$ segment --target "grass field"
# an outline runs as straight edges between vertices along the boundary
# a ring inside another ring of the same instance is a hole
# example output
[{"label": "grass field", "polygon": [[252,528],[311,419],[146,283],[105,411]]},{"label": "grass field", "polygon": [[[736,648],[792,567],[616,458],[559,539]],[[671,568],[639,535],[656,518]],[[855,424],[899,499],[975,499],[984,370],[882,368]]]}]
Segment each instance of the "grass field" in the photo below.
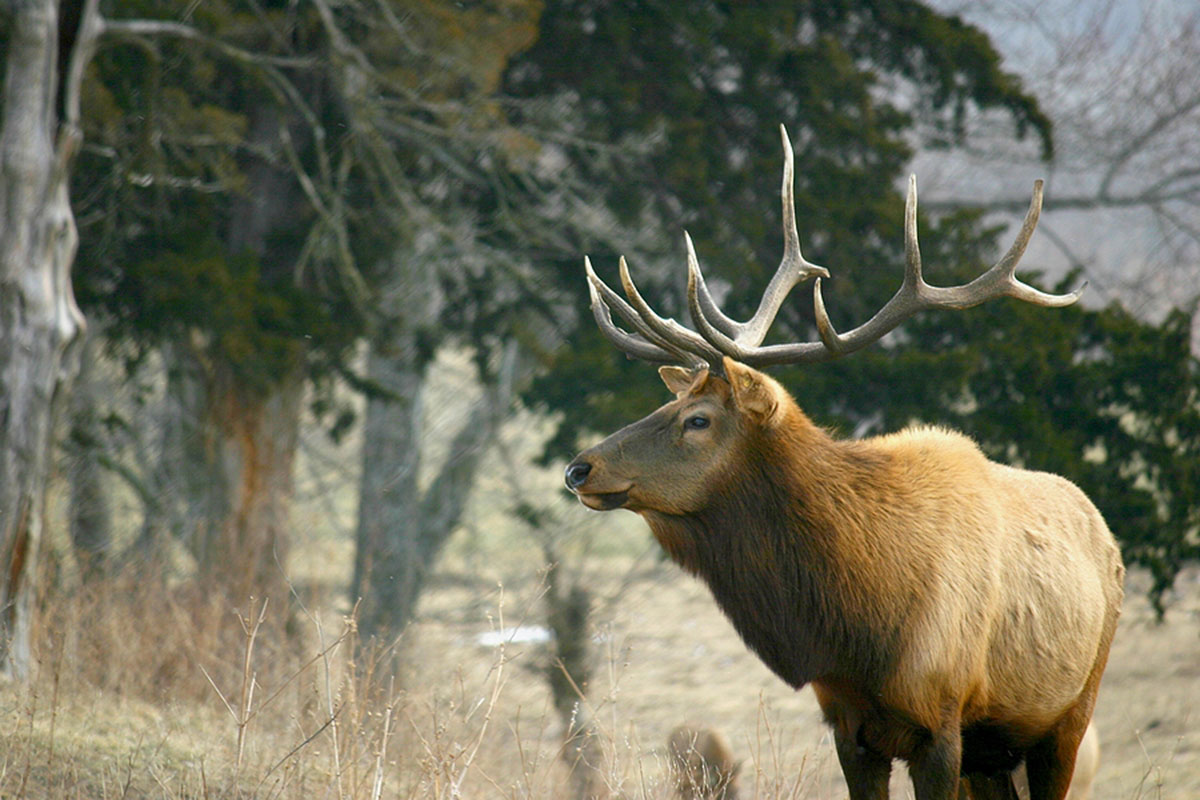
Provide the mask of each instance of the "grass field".
[{"label": "grass field", "polygon": [[[0,686],[0,797],[7,798],[554,798],[566,796],[561,722],[552,708],[542,672],[545,646],[514,638],[484,645],[480,635],[541,621],[541,576],[516,564],[491,564],[511,579],[444,572],[426,599],[421,619],[399,643],[402,667],[395,679],[382,666],[390,656],[358,644],[337,591],[296,583],[305,604],[284,636],[282,604],[248,603],[236,613],[189,589],[149,583],[132,576],[60,599],[44,619],[39,640],[42,668],[32,691]],[[598,597],[618,596],[596,609],[594,633],[598,669],[586,696],[598,747],[593,780],[613,797],[668,798],[663,747],[670,728],[686,719],[717,727],[730,739],[743,767],[745,794],[763,798],[842,798],[845,790],[810,690],[792,692],[749,655],[700,584],[654,558],[592,557],[588,577]],[[1135,572],[1096,715],[1104,749],[1095,800],[1200,799],[1200,571],[1183,574],[1167,621],[1157,626],[1142,594],[1145,577]],[[345,547],[297,554],[324,569],[346,562]],[[901,769],[896,771],[893,797],[911,796]]]},{"label": "grass field", "polygon": [[[633,584],[600,632],[611,668],[590,694],[608,734],[629,748],[626,757],[640,759],[645,770],[661,776],[662,746],[672,726],[687,719],[719,727],[731,740],[738,756],[749,760],[742,771],[754,797],[842,798],[845,794],[831,741],[823,725],[811,690],[793,692],[747,652],[702,585],[667,565]],[[1102,743],[1102,762],[1094,793],[1095,800],[1142,798],[1200,799],[1200,572],[1193,570],[1181,575],[1176,598],[1164,624],[1156,624],[1144,594],[1146,575],[1133,571],[1119,633],[1114,645],[1096,715]],[[479,624],[424,624],[418,632],[426,645],[462,652]],[[893,797],[912,797],[901,767],[893,779]]]}]

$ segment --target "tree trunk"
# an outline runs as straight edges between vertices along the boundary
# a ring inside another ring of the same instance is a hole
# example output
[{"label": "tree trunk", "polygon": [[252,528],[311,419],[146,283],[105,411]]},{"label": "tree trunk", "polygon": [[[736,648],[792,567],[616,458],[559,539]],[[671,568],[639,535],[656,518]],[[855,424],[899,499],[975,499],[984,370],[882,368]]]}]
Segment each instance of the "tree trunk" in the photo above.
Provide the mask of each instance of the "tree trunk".
[{"label": "tree trunk", "polygon": [[360,601],[359,629],[365,637],[389,639],[399,635],[412,620],[429,571],[461,520],[476,472],[500,418],[511,402],[515,349],[506,354],[500,372],[503,378],[486,389],[452,440],[443,467],[423,492],[420,487],[424,390],[429,359],[421,355],[420,330],[435,323],[438,311],[437,283],[433,272],[417,264],[398,276],[389,288],[399,307],[404,298],[422,297],[427,301],[411,307],[404,324],[375,336],[368,358],[368,377],[392,396],[369,399],[364,420],[363,471],[360,488],[355,567],[350,599]]},{"label": "tree trunk", "polygon": [[568,779],[572,800],[581,800],[604,796],[604,755],[586,697],[590,682],[592,662],[589,627],[592,602],[591,593],[578,581],[563,587],[561,559],[552,542],[547,541],[543,547],[547,568],[546,588],[547,620],[553,635],[552,658],[546,666],[546,675],[553,703],[563,726],[563,742],[562,757],[568,768]]},{"label": "tree trunk", "polygon": [[370,398],[364,415],[362,465],[354,573],[351,588],[351,599],[361,601],[359,627],[364,636],[387,635],[401,630],[411,617],[424,577],[424,565],[431,557],[431,541],[422,541],[418,509],[420,497],[417,481],[420,463],[420,424],[423,408],[423,371],[412,349],[402,344],[392,353],[377,344],[370,349],[367,369],[369,378],[393,393],[394,399]]},{"label": "tree trunk", "polygon": [[98,357],[99,343],[94,332],[90,329],[80,342],[81,360],[68,405],[70,453],[67,472],[70,487],[68,512],[71,540],[76,560],[85,579],[102,574],[106,568],[112,539],[112,512],[101,459],[105,442],[97,410],[103,386],[96,375],[94,365]]},{"label": "tree trunk", "polygon": [[[0,141],[0,672],[21,681],[30,678],[34,660],[30,635],[35,564],[44,520],[46,476],[55,402],[71,378],[70,348],[82,329],[83,319],[75,303],[70,281],[70,270],[77,246],[77,235],[68,195],[69,168],[79,143],[77,81],[90,54],[97,18],[94,2],[88,4],[77,32],[69,78],[60,93],[58,3],[52,0],[11,4]],[[64,123],[59,132],[57,102],[63,99]]]},{"label": "tree trunk", "polygon": [[293,493],[293,475],[304,386],[303,372],[299,365],[289,374],[256,391],[235,380],[226,366],[217,364],[202,370],[193,364],[175,384],[178,400],[177,436],[168,437],[168,446],[176,448],[175,479],[183,497],[182,539],[196,560],[199,582],[209,590],[222,593],[231,605],[240,606],[250,597],[268,597],[286,603],[288,590],[284,572],[289,542],[289,516]]},{"label": "tree trunk", "polygon": [[401,633],[413,617],[429,571],[461,519],[473,482],[473,477],[494,430],[498,404],[508,402],[490,391],[473,407],[452,442],[443,469],[423,492],[418,485],[421,462],[421,429],[426,372],[413,343],[396,342],[386,350],[377,345],[369,355],[368,376],[395,396],[370,399],[364,420],[363,473],[361,482],[352,599],[361,600],[359,628],[365,637],[393,638]]}]

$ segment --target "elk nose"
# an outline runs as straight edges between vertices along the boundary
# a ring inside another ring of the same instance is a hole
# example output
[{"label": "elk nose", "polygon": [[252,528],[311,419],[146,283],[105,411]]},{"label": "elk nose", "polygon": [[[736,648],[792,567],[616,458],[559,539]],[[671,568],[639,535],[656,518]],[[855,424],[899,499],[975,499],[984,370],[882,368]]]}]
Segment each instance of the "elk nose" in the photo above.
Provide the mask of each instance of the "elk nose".
[{"label": "elk nose", "polygon": [[591,465],[586,462],[576,462],[568,466],[565,471],[565,482],[568,488],[573,490],[576,489],[585,482],[591,470]]}]

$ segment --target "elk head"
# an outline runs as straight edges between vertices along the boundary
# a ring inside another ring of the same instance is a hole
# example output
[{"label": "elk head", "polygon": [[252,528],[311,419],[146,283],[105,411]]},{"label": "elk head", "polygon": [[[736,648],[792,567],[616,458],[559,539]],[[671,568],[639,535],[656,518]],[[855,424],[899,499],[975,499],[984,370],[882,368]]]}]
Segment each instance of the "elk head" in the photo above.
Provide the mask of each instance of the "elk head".
[{"label": "elk head", "polygon": [[[687,301],[694,330],[654,313],[637,289],[623,256],[618,263],[625,299],[598,278],[588,258],[584,258],[593,314],[604,336],[629,356],[666,365],[659,372],[676,399],[577,457],[566,469],[566,483],[585,505],[601,511],[620,507],[674,514],[688,513],[702,506],[716,479],[746,457],[746,442],[788,415],[803,416],[780,385],[752,367],[823,362],[847,355],[872,344],[915,313],[932,308],[967,309],[995,297],[1008,296],[1041,306],[1058,307],[1074,304],[1084,288],[1062,295],[1046,294],[1016,279],[1015,270],[1037,225],[1042,201],[1042,181],[1035,182],[1030,207],[1011,247],[996,264],[964,286],[934,287],[923,280],[916,225],[916,181],[910,176],[905,212],[905,269],[901,286],[889,301],[865,323],[843,334],[834,330],[821,296],[821,280],[831,273],[802,257],[795,220],[793,151],[785,129],[781,128],[785,158],[782,185],[784,255],[754,315],[746,323],[733,320],[717,307],[706,286],[690,237],[685,233],[688,272]],[[767,332],[791,288],[813,277],[814,309],[819,341],[762,345]],[[629,333],[613,324],[613,311],[631,328]]]},{"label": "elk head", "polygon": [[758,432],[772,428],[790,414],[800,414],[787,392],[771,378],[730,359],[724,359],[719,375],[709,368],[659,367],[660,377],[677,398],[649,416],[618,431],[594,447],[580,454],[566,470],[566,482],[584,504],[598,511],[618,508],[681,515],[699,511],[729,476],[737,474],[753,454]]}]

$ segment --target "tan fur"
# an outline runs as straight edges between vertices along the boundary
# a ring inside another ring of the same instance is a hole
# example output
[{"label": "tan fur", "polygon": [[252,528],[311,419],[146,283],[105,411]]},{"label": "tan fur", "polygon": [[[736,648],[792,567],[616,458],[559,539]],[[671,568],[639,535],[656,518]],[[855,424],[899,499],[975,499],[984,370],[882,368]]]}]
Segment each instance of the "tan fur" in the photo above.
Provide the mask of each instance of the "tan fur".
[{"label": "tan fur", "polygon": [[[969,438],[939,428],[920,428],[860,441],[837,440],[812,424],[777,381],[742,364],[725,362],[726,379],[699,372],[690,383],[671,375],[677,399],[576,458],[590,467],[586,482],[574,487],[584,503],[596,509],[623,507],[641,514],[670,556],[706,581],[744,639],[774,671],[797,688],[811,682],[834,732],[853,798],[871,797],[890,758],[908,760],[919,800],[956,796],[959,759],[977,797],[995,796],[1020,757],[1028,758],[1034,800],[1063,800],[1077,749],[1088,723],[1121,604],[1124,572],[1114,539],[1097,510],[1077,487],[1061,477],[1004,466],[988,460]],[[710,421],[702,430],[686,427],[696,414]]]},{"label": "tan fur", "polygon": [[669,765],[675,796],[679,800],[736,800],[739,796],[738,774],[742,764],[735,760],[728,742],[720,732],[714,729],[689,724],[676,727],[670,734],[667,745]]}]

